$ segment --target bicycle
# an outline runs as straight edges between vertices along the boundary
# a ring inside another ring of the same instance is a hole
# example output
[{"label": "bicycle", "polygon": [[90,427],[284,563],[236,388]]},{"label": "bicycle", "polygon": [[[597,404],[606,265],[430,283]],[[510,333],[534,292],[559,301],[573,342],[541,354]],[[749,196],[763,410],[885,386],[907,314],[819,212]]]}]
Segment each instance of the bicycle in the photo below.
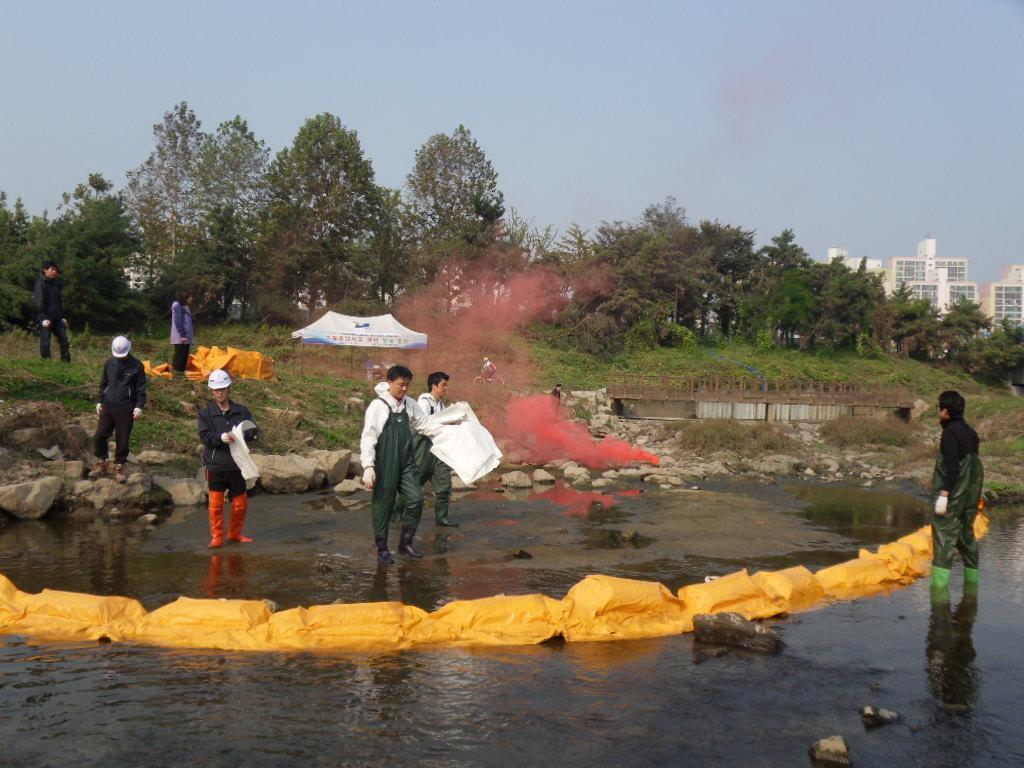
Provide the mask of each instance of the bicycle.
[{"label": "bicycle", "polygon": [[474,385],[481,384],[489,384],[496,383],[503,386],[506,384],[506,380],[498,374],[488,378],[481,375],[479,375],[474,378]]}]

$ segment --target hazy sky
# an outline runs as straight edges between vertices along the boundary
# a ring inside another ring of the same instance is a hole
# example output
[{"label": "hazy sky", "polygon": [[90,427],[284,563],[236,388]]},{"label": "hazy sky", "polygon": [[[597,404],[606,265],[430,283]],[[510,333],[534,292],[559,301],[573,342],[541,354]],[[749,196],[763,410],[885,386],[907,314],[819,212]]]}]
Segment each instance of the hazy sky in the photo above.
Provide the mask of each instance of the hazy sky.
[{"label": "hazy sky", "polygon": [[1003,263],[1024,262],[1024,215],[1020,190],[1024,167],[1024,2],[1007,0],[802,2],[331,2],[0,2],[0,188],[38,213],[55,207],[60,195],[96,170],[122,186],[125,172],[143,161],[152,147],[152,125],[179,100],[187,100],[208,130],[239,113],[275,152],[289,143],[305,118],[329,110],[357,132],[382,184],[401,186],[424,139],[464,122],[495,164],[507,203],[538,226],[597,225],[602,219],[635,219],[646,205],[673,194],[693,219],[708,217],[754,229],[761,243],[788,226],[816,259],[835,243],[857,256],[912,255],[920,238],[937,237],[940,254],[972,257],[972,279],[992,280]]}]

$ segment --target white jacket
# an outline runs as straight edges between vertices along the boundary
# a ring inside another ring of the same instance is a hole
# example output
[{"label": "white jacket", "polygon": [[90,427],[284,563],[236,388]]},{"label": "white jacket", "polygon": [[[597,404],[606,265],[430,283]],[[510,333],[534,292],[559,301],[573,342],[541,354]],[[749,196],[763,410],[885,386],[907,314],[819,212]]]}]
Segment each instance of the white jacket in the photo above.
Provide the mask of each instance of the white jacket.
[{"label": "white jacket", "polygon": [[360,458],[363,469],[374,466],[376,445],[390,414],[399,412],[404,408],[408,415],[411,429],[415,432],[430,435],[434,430],[427,427],[427,418],[414,399],[406,396],[400,404],[391,396],[387,382],[379,382],[374,389],[376,396],[367,407],[360,443]]},{"label": "white jacket", "polygon": [[417,404],[423,412],[426,417],[441,412],[446,406],[443,401],[436,400],[429,392],[424,392],[417,400]]}]

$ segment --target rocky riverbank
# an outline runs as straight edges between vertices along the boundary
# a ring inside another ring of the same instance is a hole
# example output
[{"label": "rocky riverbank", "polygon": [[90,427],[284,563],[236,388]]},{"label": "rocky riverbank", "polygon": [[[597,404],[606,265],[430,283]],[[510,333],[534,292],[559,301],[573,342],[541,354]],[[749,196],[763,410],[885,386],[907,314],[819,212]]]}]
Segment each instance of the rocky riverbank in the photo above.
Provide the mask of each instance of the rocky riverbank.
[{"label": "rocky riverbank", "polygon": [[[611,410],[604,390],[569,392],[563,404],[567,412],[588,424],[595,441],[610,437],[638,446],[660,457],[659,465],[643,464],[593,469],[565,457],[548,462],[541,467],[530,464],[516,445],[502,444],[506,459],[497,472],[503,491],[510,494],[559,480],[577,489],[614,490],[636,481],[664,490],[692,488],[707,480],[732,477],[765,484],[786,476],[821,483],[857,484],[869,488],[879,483],[912,481],[927,489],[937,440],[937,428],[918,419],[900,429],[900,445],[877,442],[840,446],[830,442],[827,425],[806,423],[748,424],[743,422],[627,420],[617,417]],[[205,504],[207,491],[198,455],[146,449],[130,457],[127,482],[86,479],[96,416],[73,415],[54,403],[24,403],[0,424],[0,509],[12,518],[37,519],[53,510],[81,517],[141,518],[154,523],[153,515],[172,508]],[[308,449],[281,455],[253,454],[260,473],[259,490],[269,493],[302,493],[332,488],[345,508],[363,507],[369,498],[359,478],[362,469],[352,449]],[[1021,496],[1012,465],[1003,466],[998,457],[986,458],[986,475],[992,487],[986,492],[990,500],[1011,503]],[[456,492],[467,488],[454,477]]]}]

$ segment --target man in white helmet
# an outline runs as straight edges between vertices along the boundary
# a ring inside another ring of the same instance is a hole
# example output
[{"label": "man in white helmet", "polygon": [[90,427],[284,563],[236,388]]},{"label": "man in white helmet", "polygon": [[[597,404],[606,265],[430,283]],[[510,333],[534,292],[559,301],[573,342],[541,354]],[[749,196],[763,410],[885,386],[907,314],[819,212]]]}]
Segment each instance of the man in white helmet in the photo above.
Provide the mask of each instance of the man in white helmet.
[{"label": "man in white helmet", "polygon": [[[224,543],[224,528],[223,511],[226,491],[230,493],[231,510],[227,540],[241,543],[250,543],[253,539],[242,534],[247,510],[247,489],[245,480],[230,451],[230,445],[235,439],[232,433],[233,428],[244,421],[252,421],[252,415],[248,408],[231,400],[230,391],[232,380],[226,371],[218,369],[209,374],[208,385],[215,401],[198,413],[199,435],[204,446],[203,457],[209,489],[210,548],[219,548]],[[256,438],[256,429],[250,429],[243,433],[247,444]]]},{"label": "man in white helmet", "polygon": [[116,442],[114,477],[119,482],[126,482],[125,466],[129,453],[129,441],[134,421],[141,417],[147,398],[146,389],[147,379],[142,363],[131,354],[131,343],[125,336],[118,336],[113,339],[111,347],[112,356],[104,365],[96,406],[99,420],[94,438],[94,452],[98,460],[89,477],[95,479],[109,475],[109,439],[113,433]]}]

